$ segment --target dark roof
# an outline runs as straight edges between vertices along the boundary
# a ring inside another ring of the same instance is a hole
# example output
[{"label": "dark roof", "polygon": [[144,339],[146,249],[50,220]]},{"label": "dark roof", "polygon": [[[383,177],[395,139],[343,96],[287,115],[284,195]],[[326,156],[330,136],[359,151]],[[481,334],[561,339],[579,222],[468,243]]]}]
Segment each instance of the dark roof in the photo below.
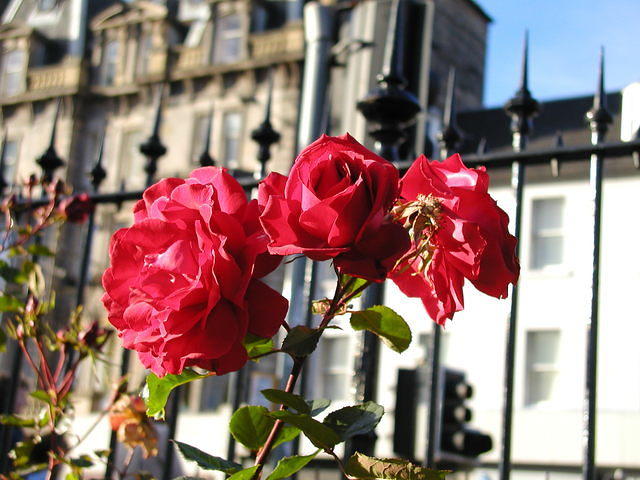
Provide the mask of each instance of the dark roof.
[{"label": "dark roof", "polygon": [[[539,115],[533,119],[533,131],[530,136],[529,149],[547,148],[555,145],[556,136],[559,131],[562,135],[565,146],[590,144],[590,133],[585,118],[585,114],[592,106],[593,96],[584,96],[565,99],[541,102]],[[464,138],[460,151],[464,153],[475,153],[481,140],[485,139],[488,151],[506,150],[511,148],[511,142],[510,119],[502,107],[461,112],[457,115],[457,121]],[[609,129],[609,139],[620,132],[621,92],[607,93],[607,108],[613,117],[613,121]]]},{"label": "dark roof", "polygon": [[493,22],[493,18],[486,13],[486,12],[476,1],[472,0],[467,0],[467,2],[470,6],[484,17],[488,23],[492,23]]}]

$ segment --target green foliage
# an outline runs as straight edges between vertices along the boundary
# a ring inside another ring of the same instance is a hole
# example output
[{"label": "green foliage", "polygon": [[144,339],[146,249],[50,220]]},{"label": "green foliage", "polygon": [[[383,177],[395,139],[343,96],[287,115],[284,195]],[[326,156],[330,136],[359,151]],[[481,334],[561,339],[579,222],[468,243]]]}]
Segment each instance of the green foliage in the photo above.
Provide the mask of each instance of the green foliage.
[{"label": "green foliage", "polygon": [[304,326],[296,326],[289,331],[283,342],[281,350],[295,357],[304,357],[310,355],[316,348],[321,335],[321,330],[311,328]]},{"label": "green foliage", "polygon": [[403,318],[388,307],[379,305],[370,308],[366,310],[352,313],[350,320],[351,325],[354,330],[367,330],[379,336],[386,345],[395,351],[400,353],[406,350],[410,344],[412,339],[411,330]]},{"label": "green foliage", "polygon": [[309,414],[311,410],[308,404],[302,396],[275,389],[266,389],[261,391],[261,392],[266,399],[275,404],[281,404],[300,413]]},{"label": "green foliage", "polygon": [[201,375],[189,369],[185,369],[180,375],[175,375],[169,374],[161,378],[152,373],[146,376],[146,384],[143,390],[142,395],[147,407],[147,415],[151,416],[157,419],[164,419],[165,408],[169,395],[174,388],[200,378],[204,378],[209,375]]},{"label": "green foliage", "polygon": [[11,295],[3,292],[0,296],[0,312],[21,312],[24,308],[24,303],[17,298]]},{"label": "green foliage", "polygon": [[443,471],[427,469],[421,466],[415,465],[406,460],[370,457],[356,452],[348,461],[344,469],[348,475],[363,480],[375,479],[390,480],[444,480],[447,472]]},{"label": "green foliage", "polygon": [[[360,278],[356,278],[345,274],[345,275],[341,276],[341,287],[345,288],[344,287],[351,279],[355,280],[351,284],[348,289],[343,292],[343,296],[346,296],[350,294],[360,288],[367,283],[367,280]],[[357,298],[361,296],[364,290],[351,298],[353,299]]]},{"label": "green foliage", "polygon": [[300,470],[310,462],[321,450],[318,450],[314,453],[307,456],[300,456],[298,455],[289,457],[285,457],[279,460],[275,468],[266,480],[280,480],[289,477]]},{"label": "green foliage", "polygon": [[207,470],[221,471],[230,475],[242,469],[241,465],[231,461],[218,457],[210,455],[197,448],[181,442],[173,441],[175,443],[183,457],[187,460],[195,462],[200,468]]},{"label": "green foliage", "polygon": [[384,414],[384,408],[374,402],[369,401],[363,404],[345,407],[328,414],[323,423],[329,427],[339,435],[343,441],[353,436],[367,433],[374,429]]},{"label": "green foliage", "polygon": [[45,256],[50,257],[54,256],[54,252],[46,246],[39,243],[34,243],[27,246],[26,250],[29,254],[37,256]]},{"label": "green foliage", "polygon": [[323,449],[331,449],[342,440],[340,436],[329,427],[305,414],[296,414],[286,411],[276,411],[269,414],[274,418],[279,419],[296,427],[302,431],[316,447]]},{"label": "green foliage", "polygon": [[2,414],[0,417],[0,424],[18,427],[28,428],[32,428],[36,426],[36,420],[29,417],[25,417],[13,414]]},{"label": "green foliage", "polygon": [[69,461],[70,465],[75,467],[82,468],[86,468],[90,467],[94,465],[94,461],[92,460],[90,456],[85,454],[77,458],[73,458],[69,459]]},{"label": "green foliage", "polygon": [[251,358],[257,357],[268,353],[274,351],[274,347],[272,339],[267,339],[254,335],[248,332],[244,339],[243,344],[247,351],[247,355]]},{"label": "green foliage", "polygon": [[331,400],[320,398],[322,399],[318,399],[307,401],[310,411],[310,416],[315,416],[323,412],[331,404]]},{"label": "green foliage", "polygon": [[240,471],[235,473],[229,477],[228,478],[227,480],[251,480],[253,477],[256,471],[259,467],[259,465],[256,465]]},{"label": "green foliage", "polygon": [[[257,450],[264,445],[275,422],[269,415],[269,411],[265,407],[259,406],[246,406],[237,410],[232,416],[229,425],[232,436],[240,443],[252,450]],[[294,439],[299,433],[298,428],[284,427],[280,432],[274,443],[274,447],[280,444]]]}]

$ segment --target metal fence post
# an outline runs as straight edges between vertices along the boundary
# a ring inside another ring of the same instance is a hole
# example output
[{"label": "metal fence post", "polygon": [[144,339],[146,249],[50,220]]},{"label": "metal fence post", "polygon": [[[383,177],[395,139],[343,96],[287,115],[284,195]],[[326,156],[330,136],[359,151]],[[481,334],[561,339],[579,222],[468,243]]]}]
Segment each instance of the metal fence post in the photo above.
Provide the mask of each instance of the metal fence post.
[{"label": "metal fence post", "polygon": [[[439,384],[440,368],[441,327],[434,322],[432,328],[430,369],[428,425],[427,434],[427,446],[424,465],[430,468],[435,468],[435,455],[439,450],[439,443],[438,433],[440,428],[438,424],[439,414],[439,408],[438,401],[440,388]],[[456,125],[455,93],[456,77],[455,68],[452,67],[449,72],[447,95],[443,120],[443,127],[438,136],[440,147],[440,157],[444,160],[455,150],[462,137]]]},{"label": "metal fence post", "polygon": [[[398,144],[404,139],[404,129],[413,122],[421,109],[418,99],[406,90],[402,71],[404,19],[402,14],[403,2],[399,0],[393,0],[390,7],[389,24],[385,45],[384,60],[382,70],[377,78],[378,86],[356,105],[358,109],[370,124],[369,133],[374,138],[377,152],[384,158],[392,162],[399,162]],[[356,401],[361,402],[376,399],[378,373],[379,341],[375,335],[366,331],[363,340],[363,348],[356,367]],[[367,435],[355,436],[344,449],[347,457],[355,451],[371,455],[375,449],[376,436],[374,431]],[[384,295],[384,283],[375,283],[364,292],[362,303],[364,308],[383,303]]]},{"label": "metal fence post", "polygon": [[[587,321],[587,348],[586,352],[584,421],[583,440],[584,451],[583,466],[583,480],[592,480],[596,479],[595,456],[596,428],[597,372],[598,328],[600,256],[603,170],[604,155],[599,153],[593,153],[590,159],[590,186],[592,201],[593,223],[593,241],[590,315]],[[600,55],[598,82],[592,109],[587,112],[586,116],[591,132],[591,144],[597,145],[603,142],[612,119],[611,115],[607,110],[607,102],[604,86],[604,52],[602,48]]]},{"label": "metal fence post", "polygon": [[[518,284],[511,287],[511,299],[509,320],[507,332],[504,378],[504,393],[502,419],[501,455],[499,465],[499,480],[509,480],[511,468],[511,444],[512,434],[516,339],[517,331],[518,299]],[[539,109],[538,103],[531,94],[528,87],[528,32],[525,32],[522,63],[522,71],[520,87],[512,99],[507,102],[505,109],[511,117],[511,126],[514,152],[522,152],[526,148],[528,136],[532,129],[532,119],[537,113]],[[515,159],[512,164],[512,176],[511,181],[515,196],[515,211],[513,216],[514,234],[518,241],[516,249],[516,256],[520,257],[520,238],[522,219],[522,209],[525,175],[525,165]]]}]

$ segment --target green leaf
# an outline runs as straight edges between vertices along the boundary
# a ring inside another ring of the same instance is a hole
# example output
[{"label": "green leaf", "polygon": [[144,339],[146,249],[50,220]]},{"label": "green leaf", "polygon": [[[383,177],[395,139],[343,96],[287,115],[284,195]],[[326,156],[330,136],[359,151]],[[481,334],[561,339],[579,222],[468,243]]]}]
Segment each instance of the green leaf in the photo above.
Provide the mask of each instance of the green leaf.
[{"label": "green leaf", "polygon": [[[232,416],[229,423],[230,434],[240,443],[251,450],[257,450],[263,446],[267,439],[276,421],[269,414],[268,409],[262,406],[245,406],[237,410]],[[292,440],[299,435],[299,431],[296,427],[285,426],[280,431],[274,442],[274,447],[286,442]]]},{"label": "green leaf", "polygon": [[348,461],[345,467],[346,473],[350,476],[365,480],[373,479],[392,480],[444,480],[446,475],[447,471],[431,470],[418,465],[415,465],[406,460],[396,459],[370,457],[356,452]]},{"label": "green leaf", "polygon": [[259,467],[259,465],[256,465],[249,468],[240,471],[235,473],[226,479],[229,480],[251,480],[256,471]]},{"label": "green leaf", "polygon": [[285,457],[279,460],[275,468],[266,480],[280,480],[288,477],[299,471],[309,463],[321,450],[318,450],[314,453],[307,456],[297,456]]},{"label": "green leaf", "polygon": [[36,425],[36,419],[24,417],[12,414],[4,414],[0,416],[0,424],[8,425],[13,426],[31,428]]},{"label": "green leaf", "polygon": [[279,419],[296,427],[302,431],[316,447],[323,449],[331,449],[341,441],[340,437],[329,427],[305,414],[296,414],[286,411],[277,411],[270,414],[274,418]]},{"label": "green leaf", "polygon": [[274,443],[274,448],[281,444],[292,440],[300,434],[300,430],[296,427],[289,425],[285,425],[280,431]]},{"label": "green leaf", "polygon": [[266,399],[275,404],[281,404],[300,413],[309,414],[311,410],[308,404],[302,396],[275,389],[266,389],[261,391],[261,392]]},{"label": "green leaf", "polygon": [[230,432],[236,440],[251,450],[258,450],[265,443],[274,423],[273,419],[268,416],[269,410],[262,406],[244,406],[236,411],[232,416],[229,424]]},{"label": "green leaf", "polygon": [[248,333],[245,337],[243,343],[249,357],[250,358],[256,357],[267,353],[274,350],[274,346],[271,339],[267,339]]},{"label": "green leaf", "polygon": [[17,269],[9,265],[7,262],[0,260],[0,276],[5,280],[10,283],[19,283],[20,277],[20,271]]},{"label": "green leaf", "polygon": [[0,353],[4,353],[6,351],[6,347],[7,335],[4,329],[0,328]]},{"label": "green leaf", "polygon": [[159,419],[164,419],[164,409],[170,393],[174,388],[192,381],[209,376],[210,375],[202,375],[198,374],[192,370],[186,369],[179,375],[175,375],[169,374],[161,378],[152,373],[146,376],[146,384],[141,395],[145,402],[147,407],[147,415]]},{"label": "green leaf", "polygon": [[380,337],[385,344],[395,351],[400,353],[406,350],[410,344],[412,339],[411,330],[403,318],[391,309],[385,306],[374,306],[364,311],[356,312],[352,313],[350,320],[351,325],[354,330],[368,330]]},{"label": "green leaf", "polygon": [[329,399],[318,399],[307,401],[309,408],[311,416],[315,416],[319,414],[325,410],[332,403]]},{"label": "green leaf", "polygon": [[282,351],[296,357],[305,357],[312,353],[316,348],[321,335],[321,331],[304,326],[296,326],[289,331],[282,345]]},{"label": "green leaf", "polygon": [[75,472],[70,472],[65,476],[65,480],[81,480],[81,478],[79,474]]},{"label": "green leaf", "polygon": [[2,293],[0,296],[0,312],[18,312],[24,308],[24,304],[20,300],[13,296],[8,294]]},{"label": "green leaf", "polygon": [[197,448],[181,442],[173,440],[183,457],[187,460],[195,462],[201,469],[210,470],[221,471],[227,474],[232,474],[242,469],[241,465],[225,459],[208,454]]},{"label": "green leaf", "polygon": [[[351,284],[350,288],[343,292],[343,296],[346,296],[364,285],[368,280],[360,278],[355,278],[355,281]],[[344,287],[348,281],[355,277],[347,275],[343,275],[341,285]],[[354,299],[360,297],[364,291],[364,290],[351,298]]]},{"label": "green leaf", "polygon": [[45,391],[41,390],[35,390],[37,391],[30,392],[29,395],[33,398],[43,402],[47,404],[51,404],[51,399],[50,397]]},{"label": "green leaf", "polygon": [[323,423],[337,433],[344,440],[353,436],[367,433],[374,429],[384,414],[384,408],[374,402],[370,401],[360,405],[344,407],[328,414]]},{"label": "green leaf", "polygon": [[77,458],[73,458],[69,459],[70,464],[75,467],[84,468],[90,467],[94,465],[94,463],[90,456],[89,456],[85,454]]},{"label": "green leaf", "polygon": [[33,255],[40,256],[54,256],[54,252],[44,245],[40,244],[31,244],[26,248],[27,252]]}]

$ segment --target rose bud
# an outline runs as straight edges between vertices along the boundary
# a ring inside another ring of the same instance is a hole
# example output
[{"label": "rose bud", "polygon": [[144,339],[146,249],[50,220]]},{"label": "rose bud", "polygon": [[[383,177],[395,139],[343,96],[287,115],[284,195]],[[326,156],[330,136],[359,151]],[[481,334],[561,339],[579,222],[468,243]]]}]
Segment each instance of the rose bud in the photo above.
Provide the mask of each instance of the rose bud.
[{"label": "rose bud", "polygon": [[95,206],[88,195],[89,194],[84,193],[66,198],[60,202],[58,209],[59,213],[68,221],[72,223],[84,223],[88,218],[90,214],[94,211]]}]

